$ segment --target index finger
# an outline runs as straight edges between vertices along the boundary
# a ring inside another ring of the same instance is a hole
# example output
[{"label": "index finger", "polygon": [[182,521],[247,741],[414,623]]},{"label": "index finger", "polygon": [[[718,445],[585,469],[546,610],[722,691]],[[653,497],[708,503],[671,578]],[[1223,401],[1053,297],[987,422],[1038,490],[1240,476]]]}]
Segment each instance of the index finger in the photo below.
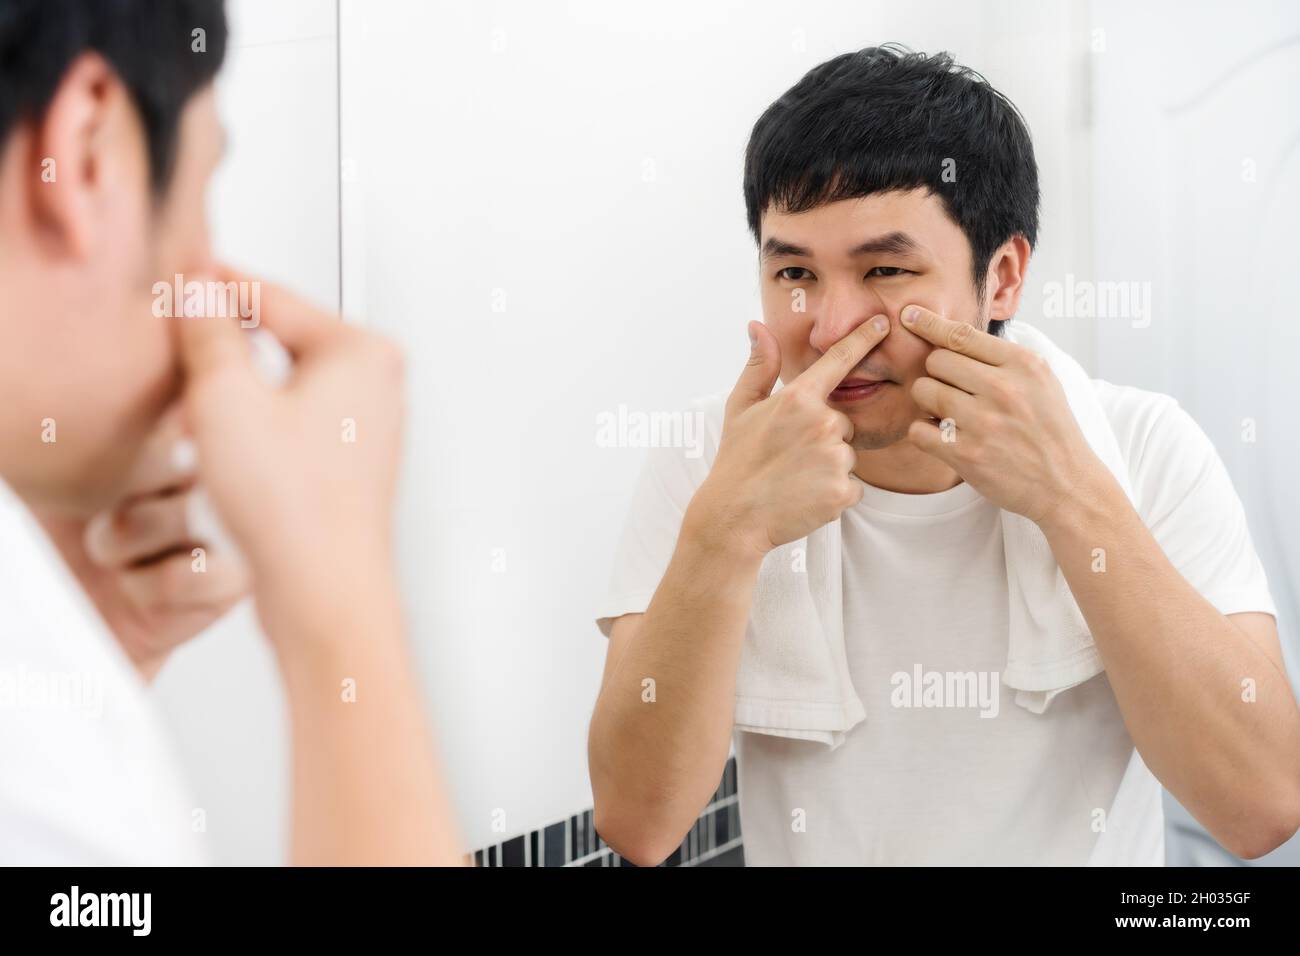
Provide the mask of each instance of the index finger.
[{"label": "index finger", "polygon": [[241,300],[250,303],[253,314],[250,327],[266,328],[295,358],[314,351],[335,340],[347,331],[347,327],[337,315],[322,309],[284,288],[273,283],[263,281],[228,266],[219,266],[220,281],[238,283]]},{"label": "index finger", "polygon": [[1011,345],[1007,341],[962,322],[955,322],[916,305],[909,305],[902,310],[901,321],[907,329],[938,347],[962,354],[990,365],[1003,365],[1011,353]]},{"label": "index finger", "polygon": [[805,387],[814,389],[823,397],[828,396],[877,344],[888,334],[890,326],[887,317],[879,315],[859,325],[837,342],[830,346],[825,353],[796,378],[794,383],[805,383]]}]

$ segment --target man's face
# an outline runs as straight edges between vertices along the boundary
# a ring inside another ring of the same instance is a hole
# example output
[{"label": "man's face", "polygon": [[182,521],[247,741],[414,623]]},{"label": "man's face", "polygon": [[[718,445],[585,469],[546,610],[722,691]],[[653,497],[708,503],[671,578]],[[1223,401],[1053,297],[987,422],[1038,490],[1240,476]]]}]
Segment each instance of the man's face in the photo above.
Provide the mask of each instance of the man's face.
[{"label": "man's face", "polygon": [[[0,376],[14,400],[0,404],[0,473],[30,504],[70,514],[87,514],[116,500],[147,433],[180,389],[173,323],[153,315],[153,283],[205,269],[210,259],[204,192],[223,146],[213,93],[209,87],[192,98],[182,114],[174,172],[164,196],[157,201],[151,193],[144,131],[127,98],[107,96],[93,105],[98,111],[84,165],[64,160],[54,183],[37,184],[39,171],[28,170],[24,150],[55,134],[29,128],[14,138],[5,151],[0,208],[0,274],[13,293],[0,306]],[[20,207],[40,189],[68,189],[59,202],[49,205],[51,228],[23,216]],[[51,111],[50,123],[67,116]]]},{"label": "man's face", "polygon": [[903,439],[912,420],[929,417],[911,400],[911,383],[925,374],[924,363],[933,346],[901,325],[900,314],[905,305],[916,304],[955,320],[986,328],[988,317],[973,287],[970,243],[936,197],[924,189],[832,202],[795,215],[768,208],[761,220],[760,263],[764,321],[779,342],[782,358],[781,381],[789,383],[855,327],[882,313],[890,318],[891,331],[845,380],[845,385],[879,381],[879,387],[839,388],[829,396],[830,404],[850,417],[854,427],[853,447],[863,450],[884,448]]}]

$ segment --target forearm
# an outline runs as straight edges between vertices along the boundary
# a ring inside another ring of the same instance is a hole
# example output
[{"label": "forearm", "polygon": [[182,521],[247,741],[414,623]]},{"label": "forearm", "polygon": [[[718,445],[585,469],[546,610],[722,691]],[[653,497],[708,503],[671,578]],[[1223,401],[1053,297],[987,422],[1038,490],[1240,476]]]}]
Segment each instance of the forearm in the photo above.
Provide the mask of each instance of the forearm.
[{"label": "forearm", "polygon": [[354,580],[339,592],[317,594],[283,612],[265,615],[277,653],[286,687],[292,739],[292,862],[297,865],[458,865],[464,862],[450,802],[443,787],[405,643],[398,598],[390,575],[376,573],[365,583]]},{"label": "forearm", "polygon": [[[1257,842],[1260,826],[1292,811],[1300,788],[1300,715],[1287,678],[1270,657],[1193,588],[1171,564],[1112,476],[1103,469],[1091,475],[1042,528],[1097,643],[1126,725],[1145,762],[1172,794],[1226,846],[1246,848]],[[1250,702],[1243,701],[1243,681],[1252,680],[1256,692]]]},{"label": "forearm", "polygon": [[664,847],[689,827],[716,788],[727,758],[733,726],[736,674],[761,555],[735,549],[708,532],[696,515],[688,515],[668,568],[629,646],[618,660],[598,699],[591,726],[589,761],[598,814],[607,833],[665,834]]}]

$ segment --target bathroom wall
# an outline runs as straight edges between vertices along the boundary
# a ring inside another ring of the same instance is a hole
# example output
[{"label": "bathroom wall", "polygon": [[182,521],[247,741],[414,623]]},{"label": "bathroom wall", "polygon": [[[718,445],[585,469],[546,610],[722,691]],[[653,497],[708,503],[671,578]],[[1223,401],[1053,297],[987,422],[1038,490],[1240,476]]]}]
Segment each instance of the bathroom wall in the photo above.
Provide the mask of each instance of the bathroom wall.
[{"label": "bathroom wall", "polygon": [[[1300,392],[1296,371],[1300,332],[1295,316],[1300,288],[1300,9],[1292,3],[1243,0],[1227,20],[1208,2],[1127,3],[1097,0],[1093,20],[1105,33],[1094,59],[1096,83],[1095,184],[1097,280],[1149,284],[1153,306],[1148,316],[1118,315],[1096,319],[1100,372],[1105,378],[1173,394],[1215,442],[1245,505],[1254,541],[1268,574],[1289,674],[1300,678],[1300,499],[1292,491],[1300,463],[1294,423]],[[1167,795],[1171,863],[1232,863],[1181,806]],[[1300,840],[1293,840],[1262,862],[1292,865],[1300,864]],[[1153,46],[1148,38],[1164,34],[1177,41]]]}]

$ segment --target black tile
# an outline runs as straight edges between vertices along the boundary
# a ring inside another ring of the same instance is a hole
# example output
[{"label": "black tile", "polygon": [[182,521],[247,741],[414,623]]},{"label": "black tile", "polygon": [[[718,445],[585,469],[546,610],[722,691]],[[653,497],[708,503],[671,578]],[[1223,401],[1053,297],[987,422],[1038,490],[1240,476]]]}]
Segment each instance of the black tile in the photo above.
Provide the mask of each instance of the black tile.
[{"label": "black tile", "polygon": [[744,867],[743,847],[737,846],[699,864],[702,867]]},{"label": "black tile", "polygon": [[[580,859],[600,854],[582,865],[636,866],[617,854],[595,830],[593,809],[585,809],[568,819],[474,852],[473,859],[477,866],[537,866],[560,867]],[[735,797],[738,787],[738,768],[733,757],[727,762],[718,788],[705,811],[695,822],[685,839],[660,866],[680,866],[698,861],[700,857],[741,838],[739,810]],[[715,805],[730,798],[731,802],[725,806]]]},{"label": "black tile", "polygon": [[525,860],[523,836],[518,836],[504,842],[502,846],[502,865],[509,867],[524,867]]},{"label": "black tile", "polygon": [[561,822],[546,827],[543,835],[544,853],[544,865],[548,867],[560,867],[567,861],[565,841],[565,824]]}]

